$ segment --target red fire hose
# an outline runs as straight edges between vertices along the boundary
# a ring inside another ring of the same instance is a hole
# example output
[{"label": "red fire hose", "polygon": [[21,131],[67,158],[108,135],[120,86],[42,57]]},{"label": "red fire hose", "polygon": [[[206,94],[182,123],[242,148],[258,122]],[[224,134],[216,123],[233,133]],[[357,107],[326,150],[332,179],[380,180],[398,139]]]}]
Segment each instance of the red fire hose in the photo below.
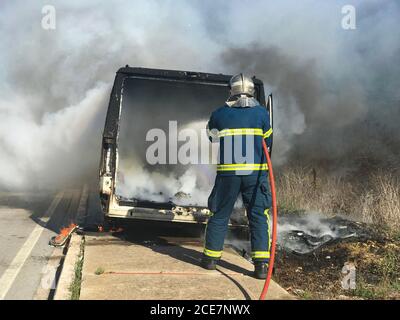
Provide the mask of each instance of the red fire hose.
[{"label": "red fire hose", "polygon": [[271,188],[272,200],[273,221],[272,232],[272,237],[270,253],[270,257],[268,270],[267,277],[265,281],[264,286],[259,299],[264,300],[266,296],[269,286],[272,275],[273,267],[274,263],[276,243],[277,229],[277,204],[276,199],[275,182],[273,172],[272,163],[269,154],[267,146],[263,138],[262,144],[264,153],[266,157],[269,171],[269,179]]}]

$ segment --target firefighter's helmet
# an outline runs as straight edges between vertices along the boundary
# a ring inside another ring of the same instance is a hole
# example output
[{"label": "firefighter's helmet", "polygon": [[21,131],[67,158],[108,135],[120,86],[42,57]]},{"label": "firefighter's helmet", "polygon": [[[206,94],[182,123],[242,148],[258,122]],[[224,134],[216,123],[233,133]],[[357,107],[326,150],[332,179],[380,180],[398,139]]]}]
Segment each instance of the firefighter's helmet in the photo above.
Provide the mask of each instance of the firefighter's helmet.
[{"label": "firefighter's helmet", "polygon": [[253,80],[249,77],[248,77],[241,73],[238,74],[233,76],[230,81],[230,97],[232,97],[241,95],[245,95],[251,97],[255,96],[254,95],[254,84]]}]

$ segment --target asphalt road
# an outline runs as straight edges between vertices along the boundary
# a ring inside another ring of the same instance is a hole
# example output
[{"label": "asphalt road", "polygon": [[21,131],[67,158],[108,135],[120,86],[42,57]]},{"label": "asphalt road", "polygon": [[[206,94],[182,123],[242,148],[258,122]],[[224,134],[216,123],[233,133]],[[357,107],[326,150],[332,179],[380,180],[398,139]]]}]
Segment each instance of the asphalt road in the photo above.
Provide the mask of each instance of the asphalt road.
[{"label": "asphalt road", "polygon": [[[0,192],[0,299],[12,300],[52,299],[56,285],[55,282],[65,255],[64,249],[51,247],[48,243],[52,236],[58,234],[61,228],[67,226],[72,222],[88,227],[102,224],[103,218],[96,188],[90,188],[87,200],[87,210],[85,210],[85,217],[77,216],[82,198],[82,188],[48,192],[10,193]],[[132,240],[148,241],[161,235],[200,239],[205,226],[188,224],[183,228],[181,224],[169,223],[160,223],[154,222],[150,228],[147,223],[133,222],[126,221],[124,225],[124,236]]]},{"label": "asphalt road", "polygon": [[70,222],[74,221],[81,194],[80,188],[62,191],[19,193],[0,193],[0,300],[5,299],[46,299],[52,294],[57,268],[63,256],[63,250],[59,248],[54,248],[48,245],[50,238],[58,233],[62,227],[67,226]]}]

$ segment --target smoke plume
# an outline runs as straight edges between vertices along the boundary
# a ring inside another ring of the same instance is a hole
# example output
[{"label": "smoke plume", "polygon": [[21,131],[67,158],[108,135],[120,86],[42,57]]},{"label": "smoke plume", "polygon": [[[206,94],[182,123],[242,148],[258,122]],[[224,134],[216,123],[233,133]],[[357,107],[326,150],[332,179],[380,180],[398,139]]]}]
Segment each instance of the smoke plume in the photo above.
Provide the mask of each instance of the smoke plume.
[{"label": "smoke plume", "polygon": [[[229,6],[211,1],[88,1],[51,1],[57,12],[56,30],[44,30],[41,25],[42,7],[48,1],[10,1],[0,3],[0,118],[0,188],[10,190],[59,187],[71,182],[79,183],[96,174],[100,150],[101,134],[110,91],[115,71],[125,64],[154,68],[177,69],[231,74],[243,71],[264,80],[267,93],[273,92],[275,99],[275,129],[273,158],[276,164],[301,163],[322,163],[332,167],[353,170],[362,163],[383,168],[398,167],[400,137],[397,133],[399,118],[400,40],[397,33],[400,7],[397,1],[349,1],[356,7],[357,23],[355,31],[341,28],[341,8],[350,2],[292,1],[267,2],[263,1],[231,1]],[[208,113],[194,121],[206,120]],[[151,127],[152,119],[143,119]]]}]

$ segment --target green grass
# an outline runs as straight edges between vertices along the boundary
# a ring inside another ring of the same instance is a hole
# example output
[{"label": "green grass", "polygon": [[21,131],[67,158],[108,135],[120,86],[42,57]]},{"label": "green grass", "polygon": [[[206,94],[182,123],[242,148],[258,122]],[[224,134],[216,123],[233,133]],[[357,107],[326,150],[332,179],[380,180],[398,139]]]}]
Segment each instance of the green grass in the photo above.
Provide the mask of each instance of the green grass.
[{"label": "green grass", "polygon": [[300,298],[304,300],[313,300],[314,298],[313,293],[310,291],[306,290],[300,294],[299,295]]},{"label": "green grass", "polygon": [[400,241],[400,231],[397,230],[393,232],[393,237],[395,241]]},{"label": "green grass", "polygon": [[400,292],[400,281],[396,281],[391,284],[391,285],[394,291]]},{"label": "green grass", "polygon": [[380,298],[379,297],[375,289],[367,284],[363,279],[359,277],[359,280],[358,278],[356,289],[352,291],[352,295],[358,297],[369,300],[376,299]]},{"label": "green grass", "polygon": [[354,296],[369,300],[375,299],[379,298],[378,297],[373,289],[361,286],[354,291]]},{"label": "green grass", "polygon": [[105,271],[106,270],[102,267],[98,267],[95,271],[95,273],[94,271],[95,275],[100,275],[104,273]]},{"label": "green grass", "polygon": [[381,263],[380,263],[378,268],[384,279],[388,281],[391,281],[395,279],[400,276],[400,257],[395,251],[391,250],[387,252],[386,252]]},{"label": "green grass", "polygon": [[398,291],[400,287],[400,283],[396,282],[392,283],[390,281],[384,280],[380,281],[377,285],[372,286],[367,284],[364,280],[360,279],[357,284],[357,288],[353,291],[353,295],[361,298],[369,300],[380,299],[387,299],[394,291]]},{"label": "green grass", "polygon": [[70,287],[71,295],[71,300],[79,300],[81,287],[82,276],[82,272],[84,257],[84,239],[83,237],[80,247],[80,251],[79,255],[78,260],[75,265],[75,268],[74,279]]}]

